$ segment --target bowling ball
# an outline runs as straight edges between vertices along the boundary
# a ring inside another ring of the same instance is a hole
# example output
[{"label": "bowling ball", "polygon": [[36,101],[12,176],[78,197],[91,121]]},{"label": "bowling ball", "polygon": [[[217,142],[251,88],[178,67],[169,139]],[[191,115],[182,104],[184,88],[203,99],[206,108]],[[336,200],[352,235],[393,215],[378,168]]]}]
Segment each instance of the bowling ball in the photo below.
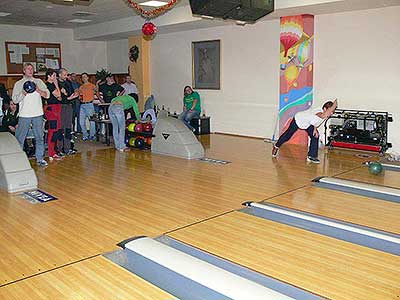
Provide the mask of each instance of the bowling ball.
[{"label": "bowling ball", "polygon": [[147,123],[145,124],[144,124],[143,128],[145,132],[152,132],[152,128],[153,130],[152,125],[151,123]]},{"label": "bowling ball", "polygon": [[150,137],[145,139],[146,144],[150,146],[152,143],[152,138]]},{"label": "bowling ball", "polygon": [[135,147],[136,143],[136,139],[138,138],[132,137],[134,138],[130,138],[129,141],[129,145],[133,147]]},{"label": "bowling ball", "polygon": [[370,162],[368,166],[369,173],[375,175],[377,175],[381,173],[383,169],[382,165],[378,162]]},{"label": "bowling ball", "polygon": [[140,132],[138,133],[143,132],[144,127],[143,124],[140,123],[136,124],[136,125],[134,129],[135,132]]},{"label": "bowling ball", "polygon": [[132,124],[129,124],[127,128],[129,132],[134,132],[135,130],[135,128],[136,124],[134,123],[130,123]]},{"label": "bowling ball", "polygon": [[134,142],[135,147],[139,148],[140,149],[144,148],[145,144],[145,142],[143,138],[141,137],[137,137]]},{"label": "bowling ball", "polygon": [[23,84],[23,88],[26,93],[34,93],[32,92],[36,91],[36,84],[32,81],[27,81]]}]

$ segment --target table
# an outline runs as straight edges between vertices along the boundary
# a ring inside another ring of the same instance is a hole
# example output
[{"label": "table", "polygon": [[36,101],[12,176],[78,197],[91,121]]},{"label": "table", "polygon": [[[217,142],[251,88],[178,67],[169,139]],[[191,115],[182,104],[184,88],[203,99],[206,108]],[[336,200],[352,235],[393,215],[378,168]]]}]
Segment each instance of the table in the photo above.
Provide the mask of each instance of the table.
[{"label": "table", "polygon": [[94,120],[96,127],[96,141],[100,141],[100,136],[102,136],[101,131],[101,124],[104,124],[105,128],[105,132],[104,136],[105,140],[104,143],[108,145],[106,146],[110,146],[111,143],[110,138],[112,134],[112,124],[110,119],[103,119],[105,120],[100,119],[96,119]]}]

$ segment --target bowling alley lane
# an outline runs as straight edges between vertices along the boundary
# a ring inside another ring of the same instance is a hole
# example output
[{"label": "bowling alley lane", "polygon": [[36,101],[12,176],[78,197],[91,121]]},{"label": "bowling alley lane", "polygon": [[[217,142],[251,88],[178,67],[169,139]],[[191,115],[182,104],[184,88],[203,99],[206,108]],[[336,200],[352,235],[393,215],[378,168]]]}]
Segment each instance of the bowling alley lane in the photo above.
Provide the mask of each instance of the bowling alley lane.
[{"label": "bowling alley lane", "polygon": [[400,288],[398,280],[400,273],[400,257],[395,255],[335,239],[301,229],[253,216],[240,212],[233,212],[174,232],[168,235],[176,239],[208,252],[272,277],[329,299],[347,300],[362,299],[397,299],[400,295]]},{"label": "bowling alley lane", "polygon": [[367,166],[363,166],[363,167],[344,173],[336,177],[344,179],[359,181],[367,183],[381,185],[400,189],[400,172],[388,170],[383,170],[380,174],[376,175],[370,174]]},{"label": "bowling alley lane", "polygon": [[400,224],[398,221],[400,214],[400,207],[399,203],[391,202],[343,192],[314,186],[307,186],[307,187],[275,197],[266,200],[265,202],[313,214],[338,220],[369,227],[380,230],[397,234],[400,234]]}]

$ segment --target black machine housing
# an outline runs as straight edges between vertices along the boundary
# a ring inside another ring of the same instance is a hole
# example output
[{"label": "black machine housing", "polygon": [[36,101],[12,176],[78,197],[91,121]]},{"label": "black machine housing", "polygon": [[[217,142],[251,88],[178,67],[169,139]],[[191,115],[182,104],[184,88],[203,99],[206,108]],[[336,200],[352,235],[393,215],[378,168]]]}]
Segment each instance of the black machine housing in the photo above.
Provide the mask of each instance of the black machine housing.
[{"label": "black machine housing", "polygon": [[274,11],[274,0],[190,0],[190,4],[192,12],[195,15],[206,16],[224,19],[229,19],[251,23]]},{"label": "black machine housing", "polygon": [[[361,145],[370,146],[378,146],[379,152],[384,153],[389,148],[393,146],[387,140],[388,132],[388,123],[393,121],[392,115],[387,112],[340,109],[336,109],[334,113],[325,124],[325,144],[333,148],[335,144],[344,143],[349,144],[348,148],[363,149]],[[368,146],[364,148],[368,151]]]}]

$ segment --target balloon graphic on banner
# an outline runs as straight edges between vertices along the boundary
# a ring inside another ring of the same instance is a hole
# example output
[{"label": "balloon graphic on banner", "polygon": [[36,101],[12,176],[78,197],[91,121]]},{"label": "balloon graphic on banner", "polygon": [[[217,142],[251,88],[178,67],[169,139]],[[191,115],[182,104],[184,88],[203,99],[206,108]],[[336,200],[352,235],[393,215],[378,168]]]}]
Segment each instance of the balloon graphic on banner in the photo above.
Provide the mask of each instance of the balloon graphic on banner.
[{"label": "balloon graphic on banner", "polygon": [[311,39],[307,39],[300,45],[298,49],[298,53],[297,58],[298,56],[299,67],[302,68],[304,67],[305,63],[308,59],[310,54],[311,43]]},{"label": "balloon graphic on banner", "polygon": [[293,65],[291,65],[286,69],[285,73],[285,77],[289,88],[292,84],[297,78],[299,74],[299,70],[298,70],[297,66]]},{"label": "balloon graphic on banner", "polygon": [[300,39],[303,33],[303,20],[302,16],[291,16],[287,17],[282,17],[281,20],[281,26],[280,41],[284,49],[284,57],[286,57],[289,49],[297,43]]}]

